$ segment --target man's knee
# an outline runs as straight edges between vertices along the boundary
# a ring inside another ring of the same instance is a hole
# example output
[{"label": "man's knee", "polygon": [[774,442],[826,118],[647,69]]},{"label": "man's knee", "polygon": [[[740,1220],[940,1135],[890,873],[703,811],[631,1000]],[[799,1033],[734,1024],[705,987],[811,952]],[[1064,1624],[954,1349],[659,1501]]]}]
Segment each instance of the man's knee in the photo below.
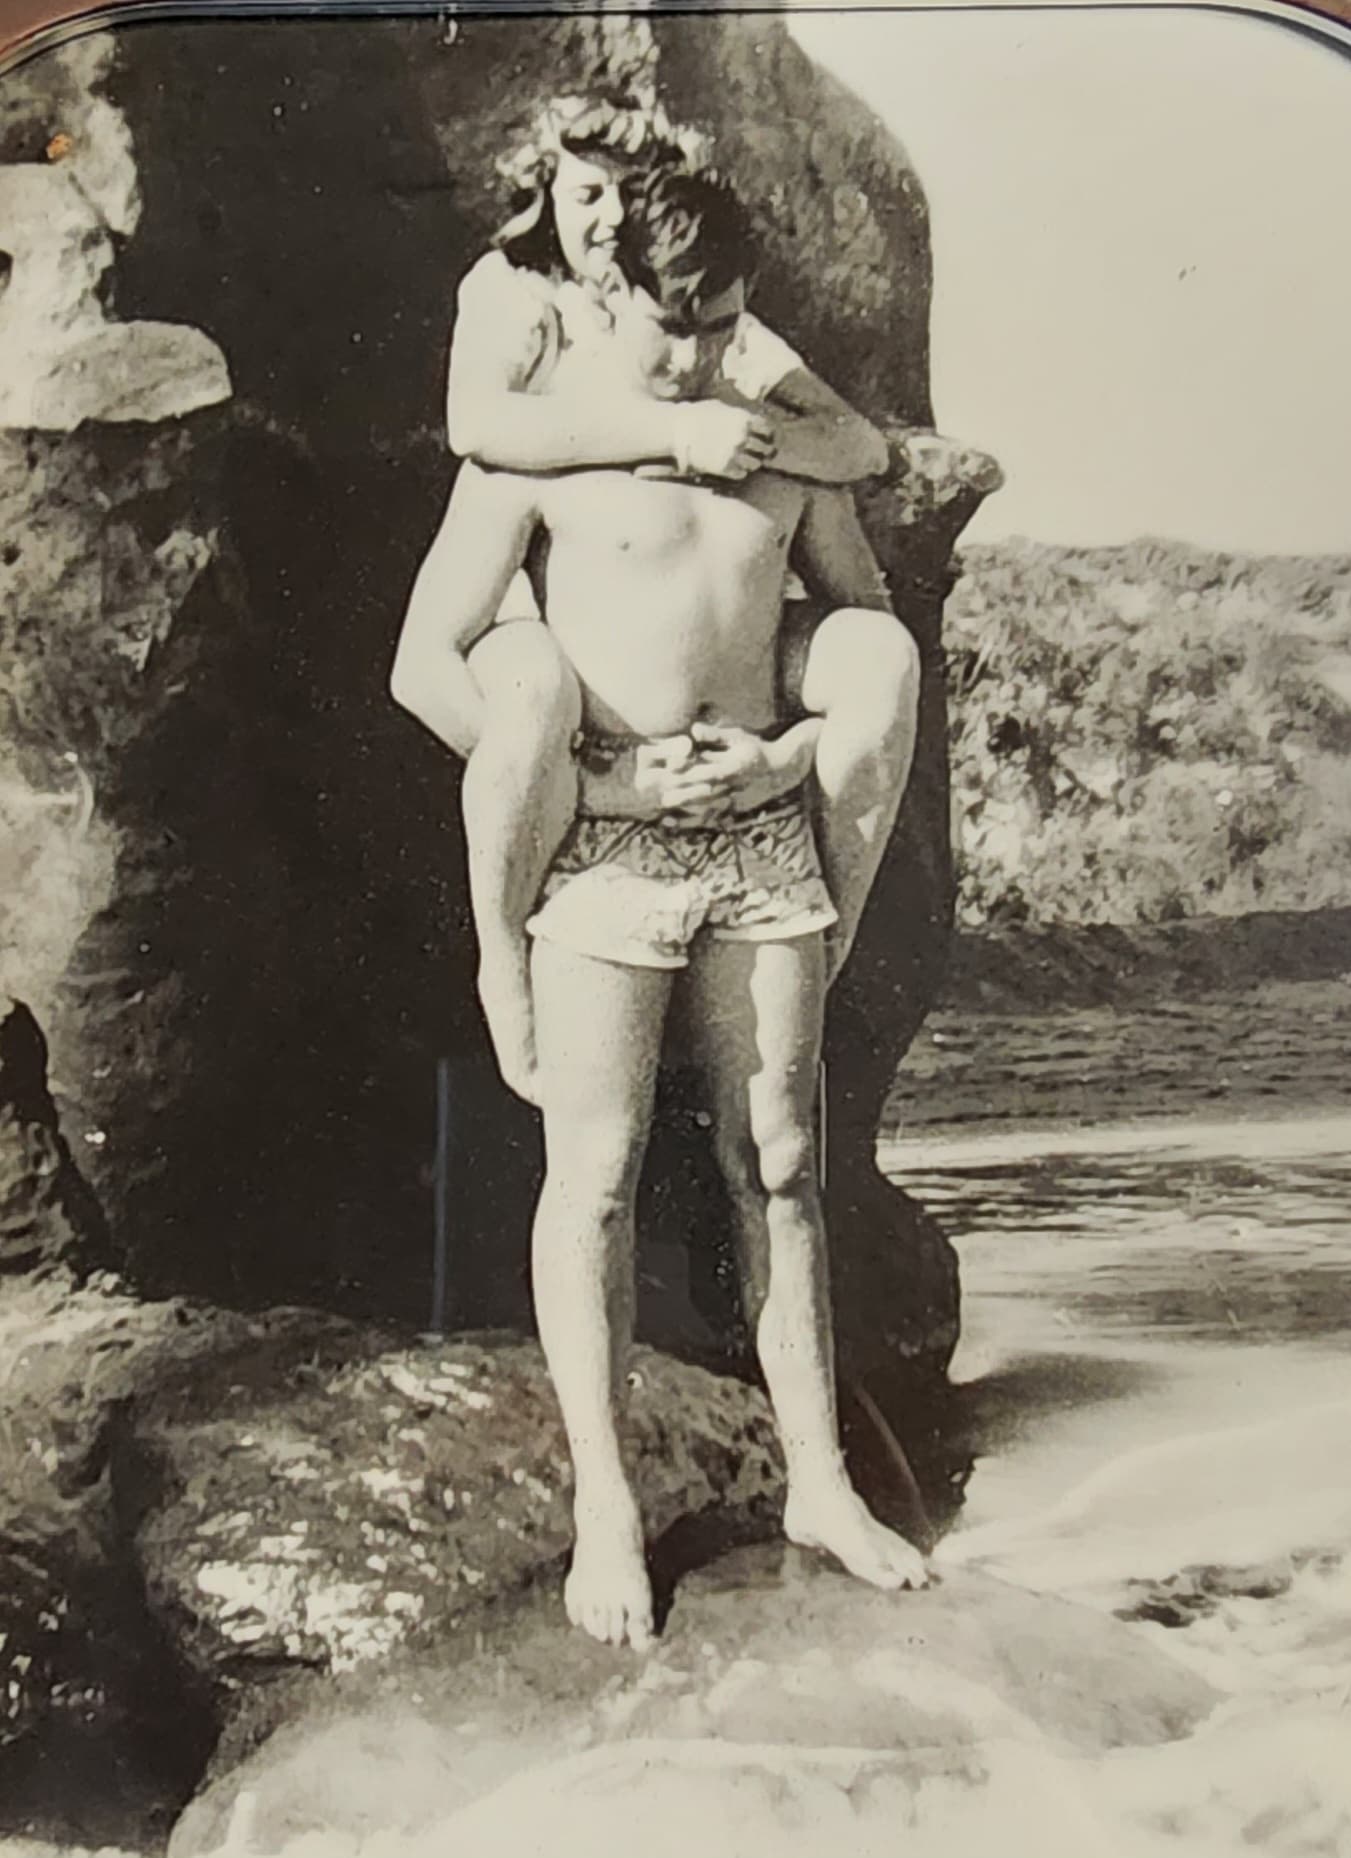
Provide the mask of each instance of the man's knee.
[{"label": "man's knee", "polygon": [[790,1115],[773,1118],[754,1132],[760,1185],[765,1193],[774,1197],[790,1197],[815,1190],[817,1182],[816,1155],[814,1135],[808,1124]]},{"label": "man's knee", "polygon": [[742,1122],[733,1127],[715,1121],[713,1132],[713,1147],[718,1170],[733,1201],[758,1200],[764,1191],[757,1145],[749,1127]]},{"label": "man's knee", "polygon": [[548,1177],[553,1186],[601,1213],[626,1210],[636,1188],[646,1146],[646,1130],[627,1118],[604,1116],[549,1120],[546,1104],[546,1125],[548,1141]]},{"label": "man's knee", "polygon": [[759,1200],[768,1195],[790,1194],[816,1180],[814,1137],[809,1126],[798,1121],[787,1108],[780,1114],[761,1114],[751,1122],[714,1123],[713,1150],[722,1179],[733,1199]]},{"label": "man's knee", "polygon": [[520,621],[494,628],[475,648],[468,661],[493,719],[508,718],[517,728],[523,727],[534,737],[571,738],[581,722],[581,696],[577,677],[546,627],[538,621]]}]

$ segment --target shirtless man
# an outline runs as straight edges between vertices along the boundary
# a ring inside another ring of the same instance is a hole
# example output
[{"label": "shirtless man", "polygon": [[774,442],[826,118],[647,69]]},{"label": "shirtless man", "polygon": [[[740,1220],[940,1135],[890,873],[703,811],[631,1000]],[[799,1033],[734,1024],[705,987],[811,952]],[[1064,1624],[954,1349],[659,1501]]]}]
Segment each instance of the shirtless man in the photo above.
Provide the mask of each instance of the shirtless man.
[{"label": "shirtless man", "polygon": [[[447,430],[453,451],[485,468],[534,473],[618,467],[742,481],[771,459],[776,472],[845,487],[886,468],[889,448],[881,432],[837,395],[779,335],[748,311],[739,318],[711,396],[676,401],[654,397],[638,376],[631,335],[642,339],[647,323],[625,271],[627,202],[655,170],[707,165],[657,104],[584,96],[550,99],[512,160],[519,210],[460,284],[449,365]],[[539,615],[529,580],[520,575],[495,623],[475,646],[469,665],[485,704],[461,791],[469,890],[478,947],[478,993],[504,1082],[529,1102],[537,1100],[527,918],[577,807],[577,771],[569,752],[582,707],[576,678]],[[914,745],[915,673],[906,632],[879,620],[866,598],[817,625],[818,611],[791,610],[784,657],[807,707],[820,721],[812,788],[819,849],[839,919],[828,940],[828,970],[837,971],[847,952],[904,788]],[[462,576],[455,521],[442,525],[420,568],[409,605],[438,610]],[[734,765],[734,750],[704,746],[702,773]],[[876,563],[862,593],[886,599]]]},{"label": "shirtless man", "polygon": [[[570,1618],[600,1639],[644,1645],[653,1631],[641,1518],[623,1461],[619,1425],[632,1327],[634,1198],[651,1122],[663,1027],[675,975],[682,970],[710,1087],[717,1152],[737,1209],[744,1296],[787,1461],[789,1538],[830,1552],[859,1577],[886,1588],[923,1585],[926,1573],[917,1551],[875,1520],[848,1480],[838,1440],[826,1248],[819,1194],[813,1118],[826,982],[825,934],[835,921],[802,790],[814,719],[783,729],[777,658],[790,553],[820,594],[850,601],[870,557],[847,503],[770,470],[718,487],[609,469],[533,478],[465,466],[447,519],[464,525],[456,553],[467,569],[447,600],[409,614],[393,669],[393,695],[461,754],[473,748],[484,702],[465,661],[517,571],[542,541],[543,610],[582,687],[581,813],[554,862],[529,927],[548,1171],[534,1226],[533,1277],[538,1328],[565,1421],[575,1472],[576,1545],[565,1595]],[[732,198],[711,180],[663,176],[633,214],[634,276],[653,299],[644,373],[655,394],[688,398],[707,390],[741,308],[743,234]]]}]

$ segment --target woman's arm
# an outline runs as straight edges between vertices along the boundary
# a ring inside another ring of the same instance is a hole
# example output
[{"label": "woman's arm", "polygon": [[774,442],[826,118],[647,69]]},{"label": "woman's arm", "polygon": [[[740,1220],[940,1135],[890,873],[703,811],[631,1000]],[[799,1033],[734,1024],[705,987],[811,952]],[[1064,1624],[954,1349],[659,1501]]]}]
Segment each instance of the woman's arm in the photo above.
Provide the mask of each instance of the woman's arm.
[{"label": "woman's arm", "polygon": [[741,479],[776,455],[775,422],[768,409],[737,407],[710,400],[676,404],[624,391],[586,396],[547,392],[537,394],[512,387],[503,374],[476,370],[455,359],[458,341],[452,351],[447,427],[451,450],[484,466],[505,470],[543,472],[611,466],[669,465],[691,475]]},{"label": "woman's arm", "polygon": [[583,399],[562,394],[534,393],[513,386],[505,370],[486,368],[467,356],[458,336],[452,348],[447,406],[447,431],[451,449],[459,456],[497,469],[543,472],[610,465],[674,462],[676,451],[676,422],[670,415],[680,409],[635,395],[610,394]]},{"label": "woman's arm", "polygon": [[448,369],[447,432],[454,453],[494,469],[537,472],[608,466],[668,465],[690,474],[741,478],[768,460],[773,447],[769,420],[758,407],[728,405],[713,399],[677,405],[617,385],[604,393],[571,393],[534,390],[536,374],[549,369],[560,338],[545,286],[514,269],[501,253],[490,253],[473,268],[461,285]]}]

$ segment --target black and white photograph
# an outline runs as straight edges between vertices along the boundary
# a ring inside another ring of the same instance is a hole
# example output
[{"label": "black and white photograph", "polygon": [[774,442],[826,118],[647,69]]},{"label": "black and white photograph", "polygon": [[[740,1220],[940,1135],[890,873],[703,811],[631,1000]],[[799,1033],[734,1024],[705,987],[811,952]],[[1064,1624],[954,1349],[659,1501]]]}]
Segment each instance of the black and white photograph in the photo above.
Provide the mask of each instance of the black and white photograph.
[{"label": "black and white photograph", "polygon": [[1018,1858],[1351,1858],[1351,219],[1351,27],[1289,5],[216,8],[182,5],[91,13],[0,46],[0,1858]]}]

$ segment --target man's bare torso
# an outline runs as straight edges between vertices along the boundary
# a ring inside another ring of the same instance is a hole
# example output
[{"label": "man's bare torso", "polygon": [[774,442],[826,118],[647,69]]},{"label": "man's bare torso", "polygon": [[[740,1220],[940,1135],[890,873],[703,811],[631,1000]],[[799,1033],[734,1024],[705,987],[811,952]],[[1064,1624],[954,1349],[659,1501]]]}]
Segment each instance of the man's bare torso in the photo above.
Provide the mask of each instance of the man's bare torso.
[{"label": "man's bare torso", "polygon": [[765,470],[743,484],[716,487],[600,469],[540,481],[539,516],[548,538],[543,601],[549,624],[583,685],[585,721],[603,731],[649,737],[673,734],[700,720],[733,723],[761,732],[777,721],[776,658],[789,550],[803,512],[807,486]]}]

